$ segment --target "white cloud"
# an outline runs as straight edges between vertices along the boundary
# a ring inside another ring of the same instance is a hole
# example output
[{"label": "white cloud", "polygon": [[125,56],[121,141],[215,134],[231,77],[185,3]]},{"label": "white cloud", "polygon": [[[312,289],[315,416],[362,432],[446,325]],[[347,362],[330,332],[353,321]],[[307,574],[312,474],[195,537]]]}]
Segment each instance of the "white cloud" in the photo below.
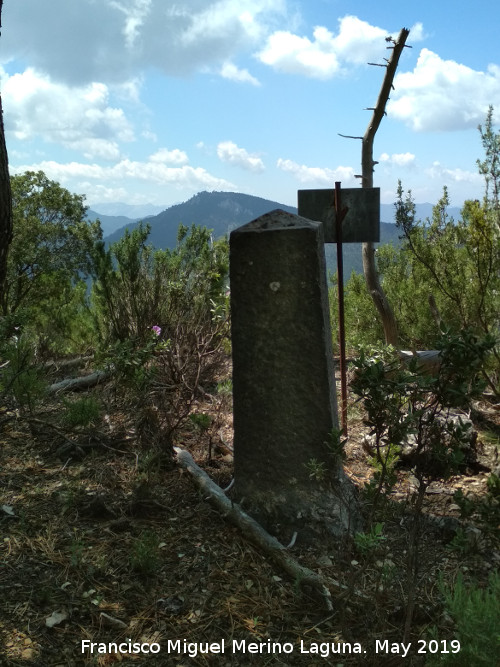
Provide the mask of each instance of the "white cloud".
[{"label": "white cloud", "polygon": [[8,77],[3,71],[3,97],[6,131],[12,132],[18,140],[28,140],[40,136],[47,141],[81,152],[88,158],[100,158],[108,160],[118,160],[121,154],[117,143],[134,141],[134,132],[122,109],[109,106],[109,88],[103,83],[94,83],[80,87],[71,88],[61,83],[55,83],[47,76],[29,68],[23,73]]},{"label": "white cloud", "polygon": [[11,172],[16,173],[22,173],[28,170],[34,171],[43,170],[49,178],[56,180],[66,187],[70,186],[75,190],[75,182],[79,184],[76,191],[84,191],[82,184],[95,183],[93,187],[85,190],[90,197],[96,186],[124,189],[123,183],[127,181],[134,183],[144,182],[155,185],[169,186],[191,190],[193,193],[203,189],[214,190],[235,190],[234,184],[212,175],[203,168],[186,165],[178,167],[170,167],[163,163],[151,161],[144,162],[125,159],[112,166],[104,166],[97,164],[88,164],[76,162],[66,163],[60,163],[53,161],[45,161],[35,164],[11,166]]},{"label": "white cloud", "polygon": [[473,172],[457,168],[452,169],[444,167],[439,161],[435,161],[430,168],[425,171],[433,180],[436,180],[444,184],[451,183],[466,183],[475,184],[479,186],[484,183],[483,177],[476,172]]},{"label": "white cloud", "polygon": [[83,180],[78,183],[78,191],[85,194],[87,199],[90,199],[94,202],[110,202],[114,203],[118,202],[127,201],[129,204],[140,203],[144,201],[143,197],[132,193],[123,187],[108,187],[102,184],[101,184]]},{"label": "white cloud", "polygon": [[249,73],[247,69],[239,69],[237,66],[230,62],[225,62],[220,71],[221,77],[238,82],[245,83],[249,83],[255,86],[260,86],[260,82],[254,76]]},{"label": "white cloud", "polygon": [[389,165],[394,165],[400,167],[407,167],[411,166],[415,164],[415,155],[409,152],[404,153],[395,153],[391,155],[386,153],[382,153],[379,159],[379,162]]},{"label": "white cloud", "polygon": [[181,165],[187,164],[189,161],[187,154],[185,152],[178,149],[169,150],[166,148],[161,148],[149,157],[150,161],[156,163],[170,164]]},{"label": "white cloud", "polygon": [[140,94],[143,83],[143,77],[138,76],[114,85],[113,86],[113,92],[116,94],[117,98],[128,102],[130,101],[137,104],[140,104]]},{"label": "white cloud", "polygon": [[387,31],[381,28],[371,25],[355,16],[346,16],[339,20],[339,32],[337,36],[334,40],[334,47],[336,52],[341,59],[349,63],[364,64],[369,60],[378,59],[383,55],[386,55],[386,44],[385,39],[388,35]]},{"label": "white cloud", "polygon": [[256,55],[261,61],[279,71],[291,74],[301,74],[313,78],[328,79],[342,72],[345,64],[363,64],[370,60],[376,60],[385,55],[387,31],[369,24],[354,16],[346,16],[339,20],[339,28],[336,36],[325,27],[317,26],[313,32],[313,40],[305,36],[299,36],[287,31],[277,31],[269,36],[264,48]]},{"label": "white cloud", "polygon": [[306,37],[300,37],[285,31],[278,31],[270,35],[264,48],[257,56],[264,64],[269,65],[281,72],[292,74],[299,74],[315,78],[326,79],[337,73],[340,67],[337,57],[332,47],[333,35],[324,28],[315,28],[313,35],[314,41]]},{"label": "white cloud", "polygon": [[475,127],[484,120],[489,105],[500,106],[500,67],[491,64],[486,71],[478,71],[452,60],[443,60],[435,53],[425,48],[421,52],[414,70],[410,72],[397,74],[394,83],[395,89],[387,108],[389,115],[403,121],[415,131],[441,131],[458,130]]},{"label": "white cloud", "polygon": [[156,134],[150,130],[146,129],[141,132],[141,136],[145,139],[154,143],[158,141],[158,138]]},{"label": "white cloud", "polygon": [[424,40],[426,36],[422,22],[417,22],[411,27],[410,31],[409,42],[413,43]]},{"label": "white cloud", "polygon": [[140,31],[145,19],[148,15],[151,9],[152,4],[152,0],[133,0],[127,4],[122,3],[117,0],[110,0],[109,4],[124,14],[124,22],[122,30],[127,47],[133,48],[137,38],[139,37]]},{"label": "white cloud", "polygon": [[24,0],[20,2],[5,3],[2,19],[9,28],[2,35],[3,62],[13,59],[27,62],[38,70],[49,74],[52,79],[79,86],[94,81],[117,83],[132,80],[143,68],[152,67],[174,76],[184,76],[200,70],[217,69],[243,51],[255,49],[265,38],[277,18],[286,15],[286,0],[152,0],[50,0],[49,4],[34,0]]},{"label": "white cloud", "polygon": [[355,181],[354,174],[354,170],[350,167],[340,166],[334,169],[315,167],[309,167],[305,165],[301,165],[291,160],[285,160],[280,158],[277,162],[277,167],[283,171],[293,174],[300,183],[308,183],[323,184],[332,187],[336,181],[351,183]]},{"label": "white cloud", "polygon": [[248,153],[245,149],[239,147],[233,142],[229,141],[219,142],[217,149],[217,154],[220,160],[253,172],[259,173],[265,170],[263,160],[256,155]]}]

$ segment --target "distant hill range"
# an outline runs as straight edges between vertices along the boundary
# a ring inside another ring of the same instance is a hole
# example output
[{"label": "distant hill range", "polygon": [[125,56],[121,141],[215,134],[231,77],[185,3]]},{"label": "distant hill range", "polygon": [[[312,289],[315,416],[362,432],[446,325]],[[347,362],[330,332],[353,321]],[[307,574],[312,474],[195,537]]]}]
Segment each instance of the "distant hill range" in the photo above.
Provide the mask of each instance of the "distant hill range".
[{"label": "distant hill range", "polygon": [[[179,223],[189,226],[194,224],[212,229],[216,239],[228,234],[235,228],[253,220],[270,211],[279,208],[291,213],[298,213],[296,208],[265,199],[245,194],[229,192],[202,192],[183,203],[174,205],[155,215],[135,219],[123,216],[115,216],[90,210],[87,215],[90,220],[100,219],[106,243],[110,244],[120,239],[127,227],[131,232],[142,220],[150,225],[151,229],[149,240],[156,248],[175,248]],[[381,244],[399,242],[399,233],[394,223],[394,205],[381,204]],[[362,273],[361,248],[360,244],[344,244],[344,275],[347,280],[353,270]],[[424,219],[432,214],[432,204],[416,204],[417,217]],[[331,271],[335,271],[335,246],[329,243],[326,248],[328,266]],[[104,207],[107,212],[125,210],[121,204],[108,204]],[[450,207],[449,214],[458,218],[460,209]],[[133,206],[130,210],[135,212]]]}]

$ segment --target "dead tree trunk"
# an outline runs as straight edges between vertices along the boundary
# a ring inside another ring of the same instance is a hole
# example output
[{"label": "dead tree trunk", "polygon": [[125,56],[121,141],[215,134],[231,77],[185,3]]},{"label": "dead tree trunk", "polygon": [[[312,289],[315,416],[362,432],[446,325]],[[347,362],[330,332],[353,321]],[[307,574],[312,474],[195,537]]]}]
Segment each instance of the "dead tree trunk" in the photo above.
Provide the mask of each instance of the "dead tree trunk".
[{"label": "dead tree trunk", "polygon": [[[385,113],[385,109],[393,83],[400,56],[404,48],[409,33],[408,29],[403,28],[392,47],[392,54],[386,65],[386,71],[384,79],[373,114],[362,140],[362,188],[373,188],[373,172],[376,163],[373,159],[373,146],[375,135]],[[398,331],[396,319],[390,304],[380,283],[375,261],[375,249],[373,243],[365,242],[362,246],[362,252],[363,268],[367,287],[381,318],[387,344],[393,344],[396,348],[398,341]]]},{"label": "dead tree trunk", "polygon": [[[7,263],[8,251],[12,238],[13,229],[12,218],[12,202],[9,171],[3,119],[3,113],[1,95],[0,96],[0,310],[5,314],[7,306],[5,291],[5,287],[7,272]],[[1,27],[1,16],[3,0],[0,0],[0,29]]]}]

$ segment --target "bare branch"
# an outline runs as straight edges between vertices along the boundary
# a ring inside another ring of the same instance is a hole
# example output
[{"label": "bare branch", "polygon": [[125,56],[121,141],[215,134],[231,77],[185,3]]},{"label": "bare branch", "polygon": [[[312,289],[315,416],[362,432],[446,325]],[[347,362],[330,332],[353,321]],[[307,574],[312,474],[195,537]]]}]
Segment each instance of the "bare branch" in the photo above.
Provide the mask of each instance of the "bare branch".
[{"label": "bare branch", "polygon": [[363,137],[359,136],[344,135],[340,133],[338,133],[338,135],[344,138],[356,139],[363,140]]},{"label": "bare branch", "polygon": [[[302,587],[310,587],[317,592],[329,611],[333,609],[331,589],[338,595],[343,597],[349,594],[349,590],[333,578],[323,576],[300,564],[288,553],[285,547],[272,536],[256,521],[242,510],[240,506],[226,497],[223,491],[194,461],[191,455],[185,450],[175,447],[175,452],[178,464],[190,474],[198,487],[206,494],[208,498],[221,512],[224,516],[241,530],[245,537],[260,549],[295,580]],[[365,600],[364,595],[355,589],[354,594]],[[294,545],[291,543],[288,548]]]}]

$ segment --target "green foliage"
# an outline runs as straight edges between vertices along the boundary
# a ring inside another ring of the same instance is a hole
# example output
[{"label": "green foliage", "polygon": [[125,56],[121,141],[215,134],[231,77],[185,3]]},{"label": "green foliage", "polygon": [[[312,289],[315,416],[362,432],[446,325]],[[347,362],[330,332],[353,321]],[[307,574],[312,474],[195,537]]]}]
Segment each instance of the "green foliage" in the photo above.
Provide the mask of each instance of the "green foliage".
[{"label": "green foliage", "polygon": [[432,219],[423,222],[415,220],[415,207],[410,190],[405,194],[400,182],[398,186],[396,206],[396,222],[403,234],[404,243],[398,252],[382,254],[381,269],[384,276],[384,287],[399,312],[402,325],[402,338],[412,345],[421,342],[432,342],[438,329],[437,324],[441,321],[454,330],[469,329],[475,334],[497,336],[497,341],[483,367],[491,388],[498,392],[500,368],[500,354],[497,346],[500,323],[500,214],[499,188],[500,133],[496,134],[493,128],[493,111],[490,107],[484,129],[479,127],[486,159],[478,162],[479,170],[485,179],[485,196],[482,203],[478,201],[466,201],[461,213],[461,220],[455,221],[447,215],[449,199],[446,187],[441,198],[433,210]]},{"label": "green foliage", "polygon": [[414,283],[420,282],[426,286],[427,296],[421,289],[417,292],[425,304],[430,293],[434,297],[443,321],[457,329],[461,327],[473,327],[476,332],[488,333],[497,321],[500,303],[497,291],[500,284],[498,273],[495,268],[500,260],[500,248],[495,238],[495,231],[491,224],[487,206],[476,201],[467,201],[462,210],[462,219],[457,222],[448,216],[446,211],[449,204],[448,192],[444,187],[443,196],[434,208],[432,219],[423,223],[415,221],[415,210],[410,191],[403,200],[404,193],[400,182],[398,189],[398,199],[396,205],[396,221],[403,233],[405,242],[401,251],[405,257],[412,257],[408,270],[416,273]]},{"label": "green foliage", "polygon": [[94,424],[99,420],[101,407],[99,403],[93,396],[89,396],[76,400],[70,400],[64,399],[63,403],[65,407],[65,411],[61,418],[64,425],[70,428],[81,426],[84,427]]},{"label": "green foliage", "polygon": [[20,408],[32,412],[45,393],[46,385],[42,371],[35,364],[33,347],[25,335],[16,330],[14,336],[0,344],[0,354],[3,361],[0,370],[0,398],[12,398]]},{"label": "green foliage", "polygon": [[[465,585],[460,573],[453,587],[449,588],[441,581],[439,588],[444,597],[447,611],[454,621],[456,626],[456,633],[454,637],[460,641],[460,653],[437,654],[428,658],[426,664],[430,666],[443,665],[451,665],[459,667],[468,667],[472,665],[483,665],[487,667],[495,663],[494,655],[498,656],[500,648],[500,575],[496,572],[490,575],[488,587],[483,589],[473,585]],[[434,629],[432,634],[435,638],[439,633]]]},{"label": "green foliage", "polygon": [[[365,345],[380,343],[384,340],[383,329],[372,299],[367,291],[364,276],[353,272],[344,287],[344,308],[346,339],[346,349],[351,350],[356,350]],[[338,287],[335,275],[330,278],[332,284],[329,290],[330,318],[332,327],[333,347],[338,354]]]},{"label": "green foliage", "polygon": [[153,331],[149,331],[147,336],[140,345],[137,340],[133,339],[118,340],[114,341],[97,355],[98,362],[105,364],[112,364],[117,378],[127,387],[136,392],[142,392],[149,387],[156,374],[157,370],[151,362],[156,350],[168,349],[168,341],[160,343],[157,336]]},{"label": "green foliage", "polygon": [[304,464],[309,474],[309,478],[317,482],[321,482],[325,479],[327,472],[327,468],[325,462],[321,462],[314,458],[312,458]]},{"label": "green foliage", "polygon": [[191,413],[189,416],[189,420],[196,429],[200,431],[206,431],[210,428],[212,421],[211,415],[204,413]]},{"label": "green foliage", "polygon": [[462,528],[458,528],[454,536],[447,546],[452,550],[463,556],[471,554],[475,550],[476,544],[473,538],[473,534],[468,532]]},{"label": "green foliage", "polygon": [[419,483],[423,489],[434,479],[448,476],[457,470],[463,459],[463,450],[468,440],[468,426],[449,418],[451,407],[463,406],[482,389],[483,385],[478,381],[478,374],[482,361],[494,343],[490,336],[480,341],[468,330],[456,335],[447,331],[436,344],[441,353],[441,362],[437,376],[429,375],[421,370],[415,358],[406,367],[394,351],[386,349],[383,355],[366,356],[363,352],[360,358],[354,361],[355,376],[351,384],[354,393],[362,399],[367,414],[366,423],[374,440],[375,459],[378,468],[375,480],[375,499],[384,489],[389,490],[394,482],[394,467],[401,447],[412,441],[411,451],[404,460],[410,464]]},{"label": "green foliage", "polygon": [[59,274],[67,278],[73,278],[81,272],[89,272],[90,253],[94,240],[99,234],[99,225],[85,221],[86,208],[83,203],[84,197],[70,193],[55,182],[48,179],[43,172],[26,172],[25,174],[13,176],[11,182],[13,205],[13,239],[10,247],[7,283],[7,302],[2,305],[4,312],[14,312],[24,301],[50,297],[46,290],[39,286],[40,278],[48,274]]},{"label": "green foliage", "polygon": [[37,344],[38,352],[53,351],[56,345],[62,345],[64,351],[79,344],[85,344],[88,339],[89,319],[84,322],[86,310],[85,285],[81,279],[90,274],[93,243],[102,236],[99,223],[91,223],[85,220],[86,209],[83,196],[71,194],[57,183],[49,180],[42,171],[13,176],[11,180],[13,204],[13,239],[9,250],[6,283],[0,308],[4,316],[24,311],[24,329]]},{"label": "green foliage", "polygon": [[379,501],[381,492],[387,495],[392,491],[397,481],[397,475],[396,470],[400,457],[401,449],[395,445],[388,443],[387,447],[378,446],[375,450],[375,454],[370,460],[374,472],[371,480],[365,484],[363,491],[363,496],[369,504],[375,507]]},{"label": "green foliage", "polygon": [[481,376],[481,370],[486,359],[496,343],[496,339],[490,334],[486,334],[480,339],[472,329],[463,329],[459,334],[443,327],[441,338],[436,341],[436,348],[440,351],[441,359],[440,370],[436,380],[436,387],[435,391],[440,397],[442,406],[459,407],[467,406],[471,397],[479,396],[485,387],[485,383]]},{"label": "green foliage", "polygon": [[492,224],[496,226],[497,232],[500,232],[500,133],[495,133],[493,127],[493,107],[490,106],[487,114],[486,123],[484,127],[480,125],[478,129],[480,133],[485,156],[484,160],[477,160],[479,171],[485,178],[485,204],[488,208],[488,212],[491,218]]},{"label": "green foliage", "polygon": [[362,556],[368,556],[379,547],[382,541],[386,539],[383,533],[384,523],[377,523],[372,526],[369,532],[363,533],[360,532],[355,534],[354,541],[356,548]]},{"label": "green foliage", "polygon": [[489,533],[496,538],[500,537],[500,477],[492,472],[487,481],[487,489],[486,493],[478,497],[463,493],[461,489],[457,490],[453,497],[455,503],[460,507],[461,518],[469,518],[475,515],[476,519],[481,524],[482,530]]},{"label": "green foliage", "polygon": [[84,561],[85,547],[84,543],[80,539],[75,536],[72,540],[70,546],[70,563],[73,568],[77,568],[81,567]]},{"label": "green foliage", "polygon": [[149,531],[145,531],[133,542],[130,553],[130,565],[132,570],[144,576],[151,576],[157,571],[161,563],[160,542],[156,533]]},{"label": "green foliage", "polygon": [[329,439],[326,443],[327,450],[332,457],[335,463],[340,463],[346,460],[346,455],[345,446],[347,443],[347,438],[342,438],[343,430],[338,428],[333,428],[329,435]]},{"label": "green foliage", "polygon": [[227,379],[221,381],[217,383],[217,392],[219,396],[232,397],[233,389],[233,384],[231,379]]},{"label": "green foliage", "polygon": [[106,343],[117,341],[134,340],[141,344],[149,337],[152,325],[160,326],[163,339],[174,339],[180,325],[192,331],[213,321],[214,310],[222,306],[227,320],[227,305],[223,295],[223,288],[228,268],[227,241],[212,241],[209,230],[192,225],[190,230],[183,226],[179,226],[178,245],[174,250],[155,250],[147,243],[150,227],[140,225],[131,232],[126,231],[123,237],[106,251],[104,244],[97,244],[94,261],[96,279],[93,297],[97,321],[102,340]]},{"label": "green foliage", "polygon": [[42,357],[55,355],[57,356],[78,353],[96,344],[96,334],[93,320],[88,303],[88,287],[86,282],[82,280],[75,282],[61,280],[56,276],[47,275],[40,278],[40,284],[51,293],[49,304],[42,302],[32,304],[29,309],[30,321],[27,331],[36,343],[37,355]]},{"label": "green foliage", "polygon": [[394,348],[387,347],[368,357],[363,350],[360,357],[353,362],[355,369],[355,376],[351,384],[352,390],[362,399],[367,415],[365,422],[370,428],[370,434],[374,439],[374,453],[373,462],[375,469],[374,477],[365,490],[368,498],[375,507],[382,492],[389,493],[395,482],[394,470],[398,458],[399,446],[403,441],[409,429],[408,419],[406,413],[413,376],[404,369]]},{"label": "green foliage", "polygon": [[[382,277],[382,281],[384,289],[389,298],[398,322],[400,346],[404,349],[433,349],[436,340],[439,336],[439,328],[433,317],[429,304],[429,295],[433,293],[423,266],[403,247],[397,247],[386,245],[377,250],[377,264]],[[440,311],[443,318],[447,321],[454,311],[447,313],[440,300]]]},{"label": "green foliage", "polygon": [[[209,229],[179,226],[178,245],[174,250],[154,250],[147,242],[149,228],[140,225],[106,250],[103,244],[97,244],[94,260],[96,279],[93,291],[93,305],[96,323],[100,336],[100,360],[118,370],[119,376],[136,395],[137,432],[150,440],[170,444],[173,433],[188,417],[200,383],[213,382],[214,373],[224,356],[224,342],[229,338],[229,299],[225,289],[228,266],[228,246],[225,240],[213,242]],[[148,417],[148,406],[156,410],[158,430],[156,434],[151,433],[152,422]]]},{"label": "green foliage", "polygon": [[[397,224],[401,233],[402,244],[397,247],[386,245],[377,249],[377,263],[382,285],[398,322],[400,347],[404,349],[434,349],[440,334],[440,325],[444,324],[454,331],[469,329],[477,336],[491,335],[496,337],[496,344],[484,359],[482,369],[486,374],[491,390],[500,392],[500,353],[498,347],[500,327],[500,211],[500,133],[495,132],[493,126],[493,109],[489,110],[485,126],[479,128],[485,156],[484,161],[478,161],[479,170],[485,180],[485,196],[483,201],[466,201],[458,221],[448,215],[449,196],[446,188],[433,210],[432,218],[418,221],[411,191],[405,192],[399,182],[395,206]],[[379,318],[362,276],[353,274],[345,287],[345,311],[347,348],[354,349],[371,344],[383,343],[384,337]],[[335,349],[337,345],[336,319],[337,288],[335,281],[330,290],[331,316]]]}]

